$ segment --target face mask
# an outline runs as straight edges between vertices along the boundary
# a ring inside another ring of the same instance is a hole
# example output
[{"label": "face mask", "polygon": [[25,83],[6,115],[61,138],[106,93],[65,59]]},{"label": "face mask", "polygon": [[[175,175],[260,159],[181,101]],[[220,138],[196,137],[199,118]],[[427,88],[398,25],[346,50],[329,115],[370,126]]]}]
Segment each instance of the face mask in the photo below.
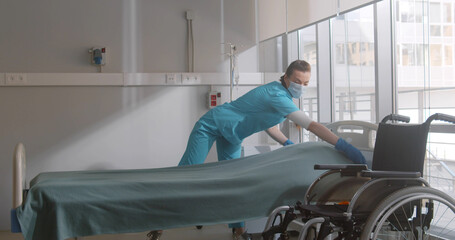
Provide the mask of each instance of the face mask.
[{"label": "face mask", "polygon": [[290,81],[290,85],[288,89],[291,94],[292,97],[295,98],[300,98],[304,93],[306,89],[306,88],[301,85],[294,82]]}]

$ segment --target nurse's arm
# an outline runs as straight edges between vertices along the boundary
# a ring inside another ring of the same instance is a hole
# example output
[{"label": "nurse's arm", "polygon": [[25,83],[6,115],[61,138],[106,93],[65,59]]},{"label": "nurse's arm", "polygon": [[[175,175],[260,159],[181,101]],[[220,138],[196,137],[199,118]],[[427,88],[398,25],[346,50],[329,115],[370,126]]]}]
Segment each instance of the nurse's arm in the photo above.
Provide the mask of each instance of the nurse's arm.
[{"label": "nurse's arm", "polygon": [[304,128],[313,133],[321,139],[331,144],[335,145],[337,142],[339,137],[334,134],[327,128],[321,124],[312,120],[302,111],[295,111],[287,116],[287,118],[291,120],[298,125]]},{"label": "nurse's arm", "polygon": [[287,140],[288,138],[279,130],[278,125],[275,126],[265,130],[266,133],[273,139],[283,145]]},{"label": "nurse's arm", "polygon": [[337,136],[328,129],[328,128],[321,124],[313,121],[314,122],[311,122],[308,128],[309,131],[313,133],[321,139],[333,145],[335,145],[340,137]]}]

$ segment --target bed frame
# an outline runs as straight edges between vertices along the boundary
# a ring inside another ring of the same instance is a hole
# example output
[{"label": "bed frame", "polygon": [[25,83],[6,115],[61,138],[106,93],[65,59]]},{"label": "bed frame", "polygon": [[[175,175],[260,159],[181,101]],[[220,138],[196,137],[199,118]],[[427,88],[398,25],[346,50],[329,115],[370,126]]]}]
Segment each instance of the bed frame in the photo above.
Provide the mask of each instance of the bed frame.
[{"label": "bed frame", "polygon": [[378,128],[377,124],[362,121],[354,120],[347,120],[345,121],[339,121],[331,123],[325,126],[328,128],[336,135],[344,139],[360,150],[373,152],[376,135],[376,132]]},{"label": "bed frame", "polygon": [[13,189],[12,204],[13,202],[11,213],[11,231],[15,233],[22,232],[16,215],[16,208],[22,205],[22,203],[25,198],[27,192],[26,171],[26,161],[25,148],[22,143],[18,143],[15,148],[13,158]]},{"label": "bed frame", "polygon": [[[16,212],[16,208],[20,207],[25,199],[28,191],[28,184],[26,178],[26,160],[25,147],[23,143],[18,143],[15,148],[13,158],[13,190],[11,216],[11,232],[16,233],[22,233],[21,228],[17,218]],[[83,240],[83,237],[77,237],[73,240]]]}]

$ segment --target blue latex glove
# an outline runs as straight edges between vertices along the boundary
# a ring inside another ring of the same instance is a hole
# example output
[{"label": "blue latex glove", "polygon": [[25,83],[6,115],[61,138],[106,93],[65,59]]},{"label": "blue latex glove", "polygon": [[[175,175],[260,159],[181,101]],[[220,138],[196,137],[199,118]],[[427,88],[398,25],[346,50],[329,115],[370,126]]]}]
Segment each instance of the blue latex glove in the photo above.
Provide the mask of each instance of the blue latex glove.
[{"label": "blue latex glove", "polygon": [[356,148],[341,138],[340,137],[335,146],[335,149],[342,152],[351,160],[355,163],[360,164],[366,164],[366,161],[364,157],[360,151]]},{"label": "blue latex glove", "polygon": [[283,146],[285,146],[289,145],[294,144],[291,140],[287,139],[289,140],[286,140],[286,142],[284,142]]}]

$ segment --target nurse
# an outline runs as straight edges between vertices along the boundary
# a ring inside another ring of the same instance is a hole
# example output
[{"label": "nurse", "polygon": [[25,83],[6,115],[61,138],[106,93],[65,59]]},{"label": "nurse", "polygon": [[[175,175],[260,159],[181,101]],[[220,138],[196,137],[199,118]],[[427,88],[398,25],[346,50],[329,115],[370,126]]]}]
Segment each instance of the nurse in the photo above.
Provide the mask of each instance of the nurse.
[{"label": "nurse", "polygon": [[[211,147],[215,141],[219,161],[239,158],[241,154],[241,144],[243,139],[257,132],[265,130],[268,135],[284,146],[294,144],[279,129],[277,125],[287,118],[316,135],[321,139],[333,145],[355,163],[365,164],[365,160],[361,152],[343,139],[338,137],[323,125],[312,120],[294,104],[292,98],[300,98],[309,84],[311,73],[311,67],[306,61],[296,60],[289,65],[284,75],[280,78],[280,82],[272,82],[258,87],[250,91],[236,100],[211,109],[197,121],[190,135],[185,153],[178,166],[200,164],[204,162]],[[235,239],[249,239],[244,230],[244,223],[229,224],[233,231]]]}]

